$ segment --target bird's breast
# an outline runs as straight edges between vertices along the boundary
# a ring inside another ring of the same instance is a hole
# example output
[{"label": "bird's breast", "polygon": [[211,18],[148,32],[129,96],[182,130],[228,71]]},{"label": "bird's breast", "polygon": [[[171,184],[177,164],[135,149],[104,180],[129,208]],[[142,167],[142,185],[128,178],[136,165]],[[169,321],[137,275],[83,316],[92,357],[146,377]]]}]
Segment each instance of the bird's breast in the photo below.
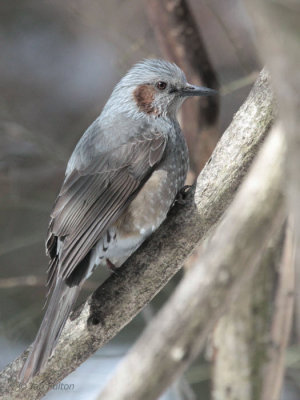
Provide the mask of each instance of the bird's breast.
[{"label": "bird's breast", "polygon": [[168,172],[162,169],[158,169],[153,172],[149,179],[145,183],[127,209],[117,222],[117,228],[121,235],[125,237],[135,235],[147,236],[155,230],[165,218],[166,215],[172,203],[173,193],[172,186],[168,178]]},{"label": "bird's breast", "polygon": [[165,154],[161,162],[153,172],[124,213],[117,222],[117,226],[120,234],[124,236],[137,235],[139,234],[146,237],[158,228],[165,218],[178,192],[184,185],[188,168],[188,155],[185,140],[180,131],[180,137],[169,137]]}]

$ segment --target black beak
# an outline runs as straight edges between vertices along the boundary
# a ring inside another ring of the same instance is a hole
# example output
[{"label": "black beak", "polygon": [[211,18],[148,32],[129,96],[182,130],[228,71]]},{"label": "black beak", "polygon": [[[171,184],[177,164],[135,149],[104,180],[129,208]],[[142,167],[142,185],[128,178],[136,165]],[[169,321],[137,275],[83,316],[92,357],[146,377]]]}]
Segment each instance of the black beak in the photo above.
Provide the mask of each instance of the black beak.
[{"label": "black beak", "polygon": [[182,97],[195,96],[209,96],[216,95],[217,93],[217,91],[213,89],[208,89],[210,88],[196,86],[188,84],[188,85],[180,90],[180,93]]}]

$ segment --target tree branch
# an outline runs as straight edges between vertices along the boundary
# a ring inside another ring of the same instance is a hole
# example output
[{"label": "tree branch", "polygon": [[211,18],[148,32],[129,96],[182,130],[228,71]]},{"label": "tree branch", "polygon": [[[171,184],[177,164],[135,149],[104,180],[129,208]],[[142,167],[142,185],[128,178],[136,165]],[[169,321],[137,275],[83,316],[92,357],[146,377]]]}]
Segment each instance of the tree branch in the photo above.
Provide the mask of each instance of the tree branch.
[{"label": "tree branch", "polygon": [[260,399],[264,380],[264,370],[268,363],[268,354],[270,339],[270,329],[273,311],[274,292],[276,287],[278,270],[280,263],[284,230],[282,228],[272,239],[265,252],[254,276],[243,290],[243,294],[237,303],[232,304],[229,310],[219,321],[213,335],[213,389],[212,398],[216,400],[229,400],[240,399],[247,400]]},{"label": "tree branch", "polygon": [[[214,361],[213,392],[213,398],[219,400],[230,400],[237,399],[250,400],[254,399],[269,400],[279,400],[284,372],[284,359],[286,346],[289,340],[292,321],[294,282],[294,246],[291,227],[287,226],[285,235],[281,232],[268,248],[254,277],[243,291],[243,295],[239,302],[233,304],[228,313],[221,318],[214,333],[214,353],[216,357]],[[276,295],[274,303],[274,294],[276,290]]]},{"label": "tree branch", "polygon": [[260,0],[245,0],[251,14],[258,39],[256,43],[263,59],[267,64],[272,77],[272,83],[278,100],[280,119],[283,123],[286,136],[289,155],[286,160],[287,177],[286,182],[287,191],[291,213],[295,220],[296,252],[296,301],[296,329],[299,342],[300,339],[300,225],[300,210],[299,206],[300,196],[300,181],[299,177],[300,165],[300,142],[299,137],[300,115],[300,75],[299,71],[300,59],[300,51],[299,42],[300,32],[299,15],[300,11],[299,2],[292,0],[278,0],[274,1]]},{"label": "tree branch", "polygon": [[190,198],[189,202],[183,207],[175,207],[166,221],[161,227],[120,269],[119,273],[110,277],[67,322],[53,357],[48,362],[44,373],[36,377],[25,386],[19,384],[16,377],[26,355],[27,351],[3,370],[0,375],[0,391],[5,399],[16,399],[31,400],[40,398],[53,386],[61,380],[119,332],[166,284],[180,268],[184,260],[199,241],[218,220],[232,199],[269,128],[272,123],[274,115],[273,97],[269,86],[267,73],[262,71],[248,98],[234,118],[232,123],[222,137],[210,161],[203,170],[198,180],[194,199]]},{"label": "tree branch", "polygon": [[261,399],[264,400],[279,400],[281,392],[285,368],[285,352],[289,340],[293,318],[294,293],[295,287],[295,241],[292,223],[287,226],[284,245],[279,272],[279,281],[275,301],[275,311],[272,323],[272,327],[270,337],[268,353],[268,362],[265,368]]},{"label": "tree branch", "polygon": [[278,129],[274,129],[267,140],[258,158],[237,195],[230,206],[223,221],[219,224],[215,232],[206,245],[199,248],[190,261],[192,265],[170,299],[146,329],[138,341],[120,364],[117,370],[100,395],[97,400],[156,400],[175,378],[179,376],[196,357],[204,344],[208,334],[220,317],[237,298],[253,275],[265,249],[271,238],[281,228],[285,215],[285,210],[282,192],[283,180],[283,165],[285,153],[284,137]]}]

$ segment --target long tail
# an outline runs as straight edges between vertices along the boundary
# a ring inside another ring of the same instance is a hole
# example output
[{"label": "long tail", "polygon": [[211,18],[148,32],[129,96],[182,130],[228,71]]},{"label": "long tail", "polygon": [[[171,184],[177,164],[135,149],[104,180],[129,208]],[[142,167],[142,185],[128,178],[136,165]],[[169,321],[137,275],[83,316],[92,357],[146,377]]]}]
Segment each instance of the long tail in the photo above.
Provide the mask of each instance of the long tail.
[{"label": "long tail", "polygon": [[81,286],[82,285],[70,287],[60,278],[59,278],[52,293],[47,309],[35,340],[25,363],[19,375],[19,380],[25,383],[31,378],[40,372],[43,368],[46,362],[51,355],[70,312],[78,296]]}]

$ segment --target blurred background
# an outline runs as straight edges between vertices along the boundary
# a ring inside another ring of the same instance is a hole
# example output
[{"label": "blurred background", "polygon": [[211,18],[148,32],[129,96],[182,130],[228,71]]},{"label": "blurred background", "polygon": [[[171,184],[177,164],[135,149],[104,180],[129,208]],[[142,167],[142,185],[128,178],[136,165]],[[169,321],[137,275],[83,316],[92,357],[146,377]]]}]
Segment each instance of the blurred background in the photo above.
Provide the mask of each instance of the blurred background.
[{"label": "blurred background", "polygon": [[[97,117],[116,83],[131,66],[144,58],[155,57],[167,58],[158,34],[160,27],[156,25],[157,11],[151,2],[132,0],[84,0],[48,0],[2,0],[0,4],[0,31],[1,53],[0,76],[0,219],[1,223],[0,238],[0,328],[1,368],[21,353],[33,340],[41,320],[45,294],[44,284],[47,261],[44,250],[44,242],[51,208],[63,179],[66,164],[77,141],[92,121]],[[246,97],[261,67],[253,45],[251,29],[247,15],[240,1],[188,0],[187,5],[200,35],[214,76],[213,85],[220,88],[220,98],[213,115],[213,140],[205,157],[197,161],[197,153],[191,151],[192,166],[190,180],[195,178],[216,142]],[[94,399],[116,364],[140,334],[147,322],[167,298],[180,278],[178,275],[154,300],[150,306],[130,324],[109,344],[103,348],[45,397],[47,399]],[[182,379],[165,394],[164,399],[209,399],[209,364],[203,355],[195,362]],[[108,276],[107,271],[98,270],[87,283],[81,297],[81,301]],[[293,380],[290,376],[285,387],[285,399],[293,399]],[[189,145],[193,142],[187,128]],[[206,83],[205,73],[199,80]]]}]

